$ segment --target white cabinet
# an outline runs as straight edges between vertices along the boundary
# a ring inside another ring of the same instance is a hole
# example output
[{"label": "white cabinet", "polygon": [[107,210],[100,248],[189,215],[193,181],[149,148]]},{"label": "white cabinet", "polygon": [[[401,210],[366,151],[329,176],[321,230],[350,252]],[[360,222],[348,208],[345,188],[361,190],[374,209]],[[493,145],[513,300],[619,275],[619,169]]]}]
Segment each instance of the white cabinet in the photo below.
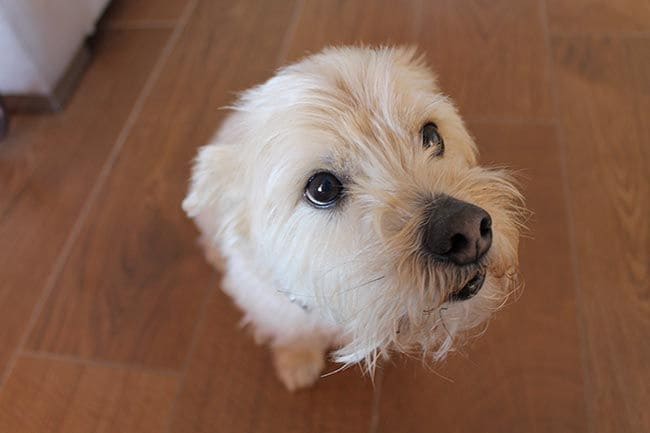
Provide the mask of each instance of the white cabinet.
[{"label": "white cabinet", "polygon": [[56,87],[66,86],[66,74],[76,62],[83,63],[83,44],[86,37],[93,32],[95,23],[110,0],[0,0],[0,94],[7,96],[17,95],[33,97],[43,96],[50,97],[55,93],[64,90]]}]

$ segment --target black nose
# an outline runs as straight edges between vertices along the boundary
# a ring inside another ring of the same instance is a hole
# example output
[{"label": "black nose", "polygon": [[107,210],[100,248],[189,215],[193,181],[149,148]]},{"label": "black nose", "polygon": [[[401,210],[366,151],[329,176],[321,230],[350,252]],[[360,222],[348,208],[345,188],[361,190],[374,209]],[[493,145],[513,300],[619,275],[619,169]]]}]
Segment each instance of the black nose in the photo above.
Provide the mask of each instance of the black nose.
[{"label": "black nose", "polygon": [[428,210],[429,214],[427,223],[424,228],[423,247],[431,254],[440,259],[447,260],[459,265],[464,265],[476,262],[489,250],[492,242],[491,217],[484,209],[469,203],[455,199],[446,195],[437,197]]}]

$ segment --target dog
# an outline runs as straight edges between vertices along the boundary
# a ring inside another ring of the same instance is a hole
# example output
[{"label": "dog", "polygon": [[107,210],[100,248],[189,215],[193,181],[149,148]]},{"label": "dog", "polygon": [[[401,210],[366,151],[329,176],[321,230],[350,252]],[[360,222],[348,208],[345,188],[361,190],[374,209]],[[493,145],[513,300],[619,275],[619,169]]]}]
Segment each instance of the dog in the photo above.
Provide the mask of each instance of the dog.
[{"label": "dog", "polygon": [[347,366],[359,363],[371,374],[379,360],[395,352],[417,354],[434,361],[444,358],[469,331],[486,322],[519,286],[517,248],[525,210],[522,197],[508,171],[477,166],[477,148],[450,99],[440,92],[433,74],[413,47],[332,47],[279,70],[270,80],[243,93],[211,143],[198,151],[183,208],[198,226],[207,259],[223,270],[223,288],[242,310],[258,341],[270,344],[277,376],[289,390],[310,386],[320,377],[328,350],[333,349],[332,359]]}]

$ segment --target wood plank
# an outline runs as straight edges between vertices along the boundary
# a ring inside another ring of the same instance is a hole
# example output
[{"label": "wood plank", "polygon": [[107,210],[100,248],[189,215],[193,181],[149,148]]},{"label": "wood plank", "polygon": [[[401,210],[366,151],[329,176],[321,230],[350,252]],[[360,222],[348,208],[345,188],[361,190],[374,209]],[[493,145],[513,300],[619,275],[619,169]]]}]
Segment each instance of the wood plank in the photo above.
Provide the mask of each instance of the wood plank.
[{"label": "wood plank", "polygon": [[424,2],[420,32],[418,40],[438,74],[442,89],[454,98],[465,118],[536,118],[549,119],[553,117],[549,93],[548,58],[544,40],[541,11],[538,2],[533,0],[512,1],[508,0],[483,1],[475,0],[442,0],[434,2]]},{"label": "wood plank", "polygon": [[[252,337],[236,326],[241,316],[226,295],[218,291],[213,297],[208,307],[207,320],[198,339],[197,348],[188,367],[189,373],[179,400],[171,431],[176,433],[240,432],[270,433],[337,432],[347,431],[367,432],[370,425],[373,394],[372,383],[355,368],[322,379],[312,388],[292,394],[287,391],[276,377],[268,349],[254,344]],[[329,365],[328,372],[337,367]]]},{"label": "wood plank", "polygon": [[98,366],[90,366],[53,360],[28,358],[22,357],[19,361],[9,380],[0,394],[0,431],[15,433],[86,433],[90,432],[157,433],[164,431],[177,383],[177,376]]},{"label": "wood plank", "polygon": [[313,1],[307,1],[302,8],[299,20],[295,31],[295,35],[289,48],[288,58],[292,61],[296,60],[309,53],[315,53],[328,46],[346,45],[350,44],[385,45],[414,44],[418,28],[420,5],[419,0],[409,0],[401,2],[399,8],[395,8],[394,2],[389,0],[369,1],[354,1],[338,0],[333,2]]},{"label": "wood plank", "polygon": [[168,31],[157,30],[153,31],[107,31],[97,40],[95,59],[87,71],[78,89],[66,110],[58,114],[49,116],[14,116],[11,132],[0,145],[0,260],[0,371],[0,378],[9,358],[14,351],[36,301],[43,288],[49,273],[109,151],[114,144],[127,116],[168,36]]},{"label": "wood plank", "polygon": [[189,0],[112,0],[103,19],[103,23],[108,25],[123,24],[143,24],[161,22],[168,22],[173,23],[179,19]]},{"label": "wood plank", "polygon": [[647,339],[650,334],[650,188],[649,184],[650,148],[650,127],[648,121],[650,108],[650,38],[616,39],[587,37],[576,39],[557,39],[553,43],[560,111],[565,140],[581,305],[587,385],[594,433],[650,431],[650,346]]},{"label": "wood plank", "polygon": [[466,356],[454,355],[443,365],[434,366],[434,370],[453,381],[453,383],[425,370],[419,362],[398,362],[396,367],[387,368],[382,392],[379,432],[428,432],[433,431],[458,432],[576,432],[587,431],[578,333],[576,321],[576,304],[570,262],[568,234],[563,203],[559,151],[553,126],[473,124],[470,128],[476,136],[485,162],[522,169],[522,176],[527,179],[525,193],[529,207],[536,213],[529,225],[534,239],[524,239],[520,253],[522,273],[527,285],[520,299],[499,312],[484,335],[463,350]]},{"label": "wood plank", "polygon": [[196,242],[197,232],[179,206],[187,189],[190,165],[198,147],[208,142],[225,111],[217,109],[232,101],[234,91],[243,89],[269,76],[273,70],[294,5],[292,1],[276,3],[271,7],[261,0],[233,3],[226,1],[205,0],[200,2],[149,97],[84,227],[49,301],[32,334],[28,346],[33,349],[162,368],[179,369],[185,359],[199,310],[213,274]]},{"label": "wood plank", "polygon": [[568,34],[589,33],[597,34],[622,32],[623,33],[650,31],[650,2],[634,0],[546,0],[549,26],[552,33]]}]

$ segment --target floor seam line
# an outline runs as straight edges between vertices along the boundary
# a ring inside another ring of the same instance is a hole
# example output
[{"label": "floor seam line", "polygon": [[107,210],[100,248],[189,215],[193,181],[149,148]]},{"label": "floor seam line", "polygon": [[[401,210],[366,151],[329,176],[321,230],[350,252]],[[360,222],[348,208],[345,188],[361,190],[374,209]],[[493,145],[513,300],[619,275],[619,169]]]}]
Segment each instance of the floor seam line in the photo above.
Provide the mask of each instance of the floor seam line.
[{"label": "floor seam line", "polygon": [[128,371],[137,371],[145,373],[149,373],[168,376],[178,376],[181,371],[172,369],[149,367],[142,365],[104,360],[100,359],[86,358],[74,355],[61,354],[54,352],[27,350],[23,350],[19,352],[19,357],[70,363],[70,364],[81,365],[85,366],[127,370]]},{"label": "floor seam line", "polygon": [[373,394],[370,420],[369,425],[369,433],[377,433],[379,428],[380,416],[380,411],[381,397],[385,373],[384,369],[380,368],[377,374],[378,378],[377,379],[376,389],[374,387]]},{"label": "floor seam line", "polygon": [[576,316],[575,320],[579,336],[581,369],[583,386],[583,399],[587,430],[589,432],[595,432],[593,414],[594,412],[591,401],[588,397],[588,393],[590,381],[587,370],[586,337],[582,299],[582,293],[579,275],[579,260],[577,252],[577,243],[571,197],[567,159],[567,146],[563,132],[563,124],[559,119],[560,105],[557,88],[558,83],[556,75],[554,58],[552,50],[552,40],[553,36],[549,29],[548,16],[548,11],[546,0],[540,0],[542,11],[542,20],[550,74],[552,103],[558,120],[555,130],[555,136],[559,150],[559,162],[562,181],[562,192],[569,246],[572,281],[576,306]]},{"label": "floor seam line", "polygon": [[305,2],[305,0],[296,0],[296,3],[287,27],[287,29],[283,37],[278,54],[275,67],[276,69],[282,66],[283,63],[287,61],[287,58],[291,44],[294,39],[297,28],[301,17]]},{"label": "floor seam line", "polygon": [[167,420],[165,432],[167,433],[171,432],[176,414],[178,410],[179,402],[181,396],[186,387],[186,383],[187,375],[192,358],[198,344],[199,337],[205,325],[208,307],[211,299],[216,293],[220,278],[218,272],[205,290],[197,320],[196,321],[186,356],[178,376],[178,382],[170,406],[169,414]]},{"label": "floor seam line", "polygon": [[101,28],[102,31],[123,30],[174,30],[179,23],[175,20],[134,20],[132,21],[121,21],[104,23]]},{"label": "floor seam line", "polygon": [[626,32],[616,31],[618,32],[599,31],[577,32],[573,33],[569,32],[557,32],[549,31],[548,38],[566,39],[577,38],[575,39],[594,38],[602,38],[625,39],[639,39],[650,38],[650,31]]}]

